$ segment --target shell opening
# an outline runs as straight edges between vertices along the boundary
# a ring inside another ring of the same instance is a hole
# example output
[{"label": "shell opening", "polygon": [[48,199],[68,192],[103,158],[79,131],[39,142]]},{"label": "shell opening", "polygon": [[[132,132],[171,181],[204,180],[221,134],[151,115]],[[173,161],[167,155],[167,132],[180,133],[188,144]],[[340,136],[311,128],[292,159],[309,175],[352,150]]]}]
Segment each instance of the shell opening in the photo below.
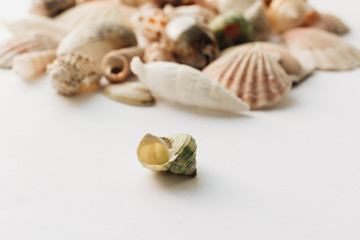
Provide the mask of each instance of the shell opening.
[{"label": "shell opening", "polygon": [[103,65],[105,69],[104,75],[109,79],[113,81],[120,81],[124,80],[129,76],[131,72],[130,71],[129,61],[123,56],[111,56],[109,57],[104,59]]},{"label": "shell opening", "polygon": [[168,144],[163,140],[162,139],[152,135],[151,134],[147,134],[142,141],[139,146],[137,152],[138,158],[143,162],[150,165],[162,165],[166,163],[170,160],[170,153]]}]

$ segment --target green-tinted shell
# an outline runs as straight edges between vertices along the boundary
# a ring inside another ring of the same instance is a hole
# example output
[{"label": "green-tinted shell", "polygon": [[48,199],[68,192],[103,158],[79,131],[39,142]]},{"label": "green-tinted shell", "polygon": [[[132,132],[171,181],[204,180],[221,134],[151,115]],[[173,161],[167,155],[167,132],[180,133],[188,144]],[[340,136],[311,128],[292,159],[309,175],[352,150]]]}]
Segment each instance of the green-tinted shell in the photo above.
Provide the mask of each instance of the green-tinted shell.
[{"label": "green-tinted shell", "polygon": [[254,34],[253,26],[239,13],[233,12],[227,12],[227,13],[220,15],[214,19],[210,22],[209,27],[215,34],[219,44],[221,50],[235,45],[251,41],[253,40]]},{"label": "green-tinted shell", "polygon": [[141,163],[144,167],[154,171],[170,171],[171,173],[192,176],[196,176],[197,172],[196,167],[196,153],[197,147],[196,143],[194,139],[191,135],[187,134],[180,134],[172,135],[168,137],[157,137],[150,134],[146,134],[139,145],[137,151],[138,158]]}]

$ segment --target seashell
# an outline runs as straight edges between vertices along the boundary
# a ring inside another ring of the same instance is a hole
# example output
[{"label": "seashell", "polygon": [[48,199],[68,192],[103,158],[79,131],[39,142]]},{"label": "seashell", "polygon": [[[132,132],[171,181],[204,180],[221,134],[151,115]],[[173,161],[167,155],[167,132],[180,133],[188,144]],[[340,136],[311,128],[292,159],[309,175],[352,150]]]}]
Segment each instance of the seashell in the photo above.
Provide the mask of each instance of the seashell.
[{"label": "seashell", "polygon": [[40,75],[46,71],[46,69],[47,65],[54,61],[56,58],[56,52],[55,48],[50,50],[46,50],[35,52],[26,53],[21,55],[16,56],[13,61],[13,66],[12,68],[13,72],[19,76],[24,79],[31,79],[36,77]]},{"label": "seashell", "polygon": [[75,0],[32,0],[30,11],[32,13],[40,15],[49,17],[53,17],[70,8],[75,6]]},{"label": "seashell", "polygon": [[184,6],[175,7],[171,5],[166,5],[163,10],[169,19],[172,19],[181,16],[190,16],[195,17],[196,21],[201,24],[206,25],[208,25],[212,19],[214,19],[217,15],[216,11],[210,8],[198,5],[194,5]]},{"label": "seashell", "polygon": [[321,70],[349,70],[360,66],[360,51],[349,44],[336,35],[318,28],[304,27],[302,28],[298,28],[292,29],[284,33],[282,37],[285,43],[289,48],[292,53],[300,62],[304,66],[311,66],[314,68]]},{"label": "seashell", "polygon": [[47,34],[38,32],[26,32],[28,33],[19,34],[15,36],[0,46],[0,68],[11,68],[12,66],[13,58],[18,55],[25,53],[38,51],[57,48],[58,41],[51,36]]},{"label": "seashell", "polygon": [[50,34],[56,38],[60,39],[67,34],[67,30],[52,19],[42,16],[40,16],[32,14],[19,19],[14,21],[9,21],[1,20],[1,25],[3,25],[7,30],[15,35],[20,34],[27,32],[33,31],[46,33]]},{"label": "seashell", "polygon": [[207,65],[217,57],[219,53],[219,48],[214,33],[207,28],[197,23],[194,17],[188,16],[182,16],[174,19],[169,22],[166,28],[166,36],[169,42],[169,47],[173,54],[175,61],[182,64],[186,64],[196,68],[201,69]]},{"label": "seashell", "polygon": [[76,5],[83,4],[88,2],[97,1],[108,1],[119,2],[116,0],[76,0],[75,3],[76,1]]},{"label": "seashell", "polygon": [[120,82],[125,80],[131,75],[130,64],[132,58],[136,56],[143,57],[144,53],[144,49],[137,47],[130,47],[112,51],[106,54],[102,61],[101,67],[103,75],[111,82]]},{"label": "seashell", "polygon": [[254,29],[254,39],[259,41],[267,39],[267,38],[271,31],[271,25],[266,15],[265,7],[263,2],[261,1],[257,1],[245,11],[244,14],[245,19],[247,19],[253,27]]},{"label": "seashell", "polygon": [[171,51],[166,43],[166,41],[161,41],[159,42],[155,42],[153,43],[145,49],[144,57],[144,61],[147,63],[151,62],[160,61],[175,62],[175,59],[174,59]]},{"label": "seashell", "polygon": [[304,0],[272,0],[269,5],[267,9],[267,15],[275,31],[282,32],[292,28],[303,26],[309,24],[317,18],[317,12]]},{"label": "seashell", "polygon": [[89,57],[97,63],[100,68],[101,61],[105,54],[111,51],[111,50],[134,46],[137,44],[136,38],[134,34],[130,29],[123,25],[118,23],[112,22],[100,22],[96,23],[93,23],[75,30],[70,33],[60,42],[57,53],[59,55],[65,54],[73,52],[78,52]]},{"label": "seashell", "polygon": [[264,51],[260,44],[247,44],[237,48],[220,57],[204,69],[203,73],[210,78],[217,81],[223,86],[229,89],[234,94],[247,103],[248,103],[251,109],[257,109],[274,105],[291,89],[292,83],[291,79],[279,63],[280,59],[280,55]]},{"label": "seashell", "polygon": [[224,49],[235,45],[251,41],[253,38],[254,33],[253,31],[253,27],[240,13],[234,12],[228,12],[218,16],[210,22],[209,27],[215,34],[217,40],[219,44],[220,49]]},{"label": "seashell", "polygon": [[349,28],[342,20],[335,16],[331,14],[323,13],[319,13],[319,18],[314,22],[309,25],[309,26],[319,28],[336,34],[341,35],[348,33],[350,30]]},{"label": "seashell", "polygon": [[153,0],[121,0],[122,3],[129,6],[137,7],[146,3],[152,3],[155,1]]},{"label": "seashell", "polygon": [[216,4],[217,8],[220,13],[224,13],[230,11],[234,11],[238,13],[243,13],[252,5],[257,1],[255,0],[216,0]]},{"label": "seashell", "polygon": [[118,3],[107,1],[92,1],[87,3],[81,4],[59,15],[55,19],[55,21],[68,31],[70,31],[76,28],[80,28],[86,26],[91,23],[94,23],[104,21],[110,21],[122,24],[126,26],[130,26],[130,19],[135,10],[131,7],[127,7]]},{"label": "seashell", "polygon": [[119,84],[110,84],[105,86],[102,91],[104,95],[114,100],[132,105],[141,106],[150,106],[155,104],[155,98],[151,94],[149,90],[143,84],[139,82],[126,82]]},{"label": "seashell", "polygon": [[170,101],[179,103],[185,105],[222,111],[237,112],[248,110],[248,105],[232,94],[225,88],[216,82],[207,77],[200,71],[190,66],[167,62],[156,62],[145,64],[142,63],[139,57],[135,57],[131,63],[131,69],[134,74],[137,75],[141,82],[147,86],[154,96]]},{"label": "seashell", "polygon": [[70,96],[80,92],[88,90],[98,86],[101,76],[100,70],[94,61],[85,56],[78,53],[70,53],[70,54],[59,56],[53,63],[48,66],[48,72],[50,76],[53,87],[61,94]]},{"label": "seashell", "polygon": [[197,146],[194,138],[188,134],[177,134],[166,137],[158,137],[150,134],[146,134],[140,143],[137,149],[137,155],[139,160],[143,167],[147,168],[153,171],[168,171],[175,174],[188,175],[193,177],[197,175],[196,162],[196,154]]}]

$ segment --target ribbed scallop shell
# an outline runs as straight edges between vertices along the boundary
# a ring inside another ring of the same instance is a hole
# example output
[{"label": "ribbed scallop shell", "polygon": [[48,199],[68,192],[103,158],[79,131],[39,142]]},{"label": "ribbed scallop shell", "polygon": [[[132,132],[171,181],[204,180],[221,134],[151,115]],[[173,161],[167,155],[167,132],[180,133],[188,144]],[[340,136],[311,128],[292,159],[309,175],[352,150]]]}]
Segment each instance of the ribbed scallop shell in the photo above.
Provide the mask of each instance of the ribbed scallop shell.
[{"label": "ribbed scallop shell", "polygon": [[19,34],[15,36],[0,46],[0,67],[5,68],[11,68],[13,59],[15,56],[26,53],[56,48],[59,42],[50,35],[44,33],[34,32],[26,32],[28,33]]},{"label": "ribbed scallop shell", "polygon": [[75,0],[32,0],[30,11],[32,13],[40,15],[49,17],[53,17],[66,10],[70,8],[75,6]]},{"label": "ribbed scallop shell", "polygon": [[336,35],[318,28],[306,27],[308,28],[298,28],[287,31],[282,36],[284,41],[294,56],[304,65],[312,66],[317,69],[322,70],[349,70],[360,66],[360,51],[349,44]]},{"label": "ribbed scallop shell", "polygon": [[129,21],[132,15],[135,10],[133,8],[125,6],[115,2],[101,1],[93,1],[87,3],[81,4],[57,16],[55,19],[56,22],[69,31],[76,28],[93,23],[101,21],[110,21],[115,22],[129,26]]},{"label": "ribbed scallop shell", "polygon": [[240,47],[228,52],[216,60],[203,70],[203,73],[210,78],[217,81],[223,86],[227,88],[238,97],[247,103],[248,103],[251,109],[257,109],[275,105],[291,88],[292,82],[290,77],[285,71],[279,62],[281,58],[279,54],[270,53],[264,50],[260,44],[247,44],[247,45]]},{"label": "ribbed scallop shell", "polygon": [[228,90],[215,81],[207,77],[200,71],[190,66],[167,62],[156,62],[145,64],[142,63],[139,57],[135,57],[131,63],[131,69],[134,74],[137,75],[141,82],[145,84],[150,90],[154,96],[170,101],[185,105],[221,111],[235,112],[239,112],[244,110],[248,110],[248,105],[228,91]]},{"label": "ribbed scallop shell", "polygon": [[322,29],[336,34],[341,35],[348,33],[350,30],[349,28],[342,20],[335,16],[331,14],[324,13],[320,13],[319,16],[318,21],[317,19],[314,23],[310,24],[310,26]]},{"label": "ribbed scallop shell", "polygon": [[13,72],[24,79],[31,79],[40,75],[43,73],[45,73],[47,65],[54,61],[56,57],[56,51],[57,50],[54,49],[50,50],[46,50],[35,52],[28,53],[20,55],[15,57],[13,61],[13,66],[12,68]]}]

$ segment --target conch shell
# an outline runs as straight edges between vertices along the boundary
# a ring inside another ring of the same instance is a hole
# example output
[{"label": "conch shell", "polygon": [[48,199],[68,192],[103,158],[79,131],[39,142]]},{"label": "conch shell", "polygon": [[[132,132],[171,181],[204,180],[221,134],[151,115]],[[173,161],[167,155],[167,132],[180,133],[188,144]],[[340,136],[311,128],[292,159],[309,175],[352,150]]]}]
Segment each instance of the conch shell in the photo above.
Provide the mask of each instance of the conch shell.
[{"label": "conch shell", "polygon": [[103,75],[111,82],[121,82],[127,79],[131,75],[130,64],[132,58],[136,56],[143,57],[144,53],[144,49],[137,47],[131,47],[129,48],[125,48],[118,50],[114,50],[106,54],[102,61],[101,67]]},{"label": "conch shell", "polygon": [[231,93],[225,88],[215,81],[207,77],[200,71],[190,66],[167,62],[156,62],[145,64],[141,61],[139,57],[135,57],[131,63],[131,69],[134,74],[137,75],[141,82],[147,86],[155,97],[159,97],[166,100],[179,103],[185,105],[221,111],[238,112],[248,110],[248,105]]},{"label": "conch shell", "polygon": [[289,48],[292,53],[300,62],[304,66],[309,66],[321,70],[332,70],[336,71],[343,70],[349,70],[360,66],[360,51],[349,44],[336,35],[326,31],[317,28],[307,27],[299,28],[292,29],[284,33],[282,37],[285,43]]},{"label": "conch shell", "polygon": [[11,68],[12,66],[13,58],[18,55],[26,53],[56,48],[58,44],[58,40],[54,38],[48,34],[37,32],[28,32],[16,35],[12,38],[0,46],[0,68]]},{"label": "conch shell", "polygon": [[197,175],[196,160],[196,154],[197,146],[193,137],[188,134],[178,134],[165,137],[158,137],[150,134],[146,134],[140,143],[137,149],[137,155],[140,162],[144,167],[154,171],[170,171],[171,173],[185,175],[193,177]]},{"label": "conch shell", "polygon": [[229,89],[234,94],[247,103],[251,109],[256,109],[273,106],[291,89],[292,83],[291,79],[279,62],[281,58],[280,54],[276,54],[265,51],[260,44],[247,44],[229,51],[206,67],[202,72],[208,77],[217,81],[223,86]]},{"label": "conch shell", "polygon": [[14,73],[26,80],[34,78],[40,75],[46,71],[46,68],[48,64],[49,64],[56,59],[56,49],[52,49],[50,50],[46,50],[28,53],[19,55],[15,57],[13,61],[13,65],[12,69]]},{"label": "conch shell", "polygon": [[32,0],[31,9],[30,7],[30,12],[36,14],[48,17],[53,17],[70,8],[75,6],[75,0]]},{"label": "conch shell", "polygon": [[317,12],[308,4],[306,0],[272,0],[267,10],[267,14],[270,21],[275,31],[282,32],[292,28],[303,26],[309,24],[317,18]]},{"label": "conch shell", "polygon": [[342,20],[335,16],[331,14],[325,13],[319,13],[319,18],[311,24],[309,25],[312,27],[314,27],[322,29],[336,34],[341,35],[348,33],[350,30],[349,28]]}]

